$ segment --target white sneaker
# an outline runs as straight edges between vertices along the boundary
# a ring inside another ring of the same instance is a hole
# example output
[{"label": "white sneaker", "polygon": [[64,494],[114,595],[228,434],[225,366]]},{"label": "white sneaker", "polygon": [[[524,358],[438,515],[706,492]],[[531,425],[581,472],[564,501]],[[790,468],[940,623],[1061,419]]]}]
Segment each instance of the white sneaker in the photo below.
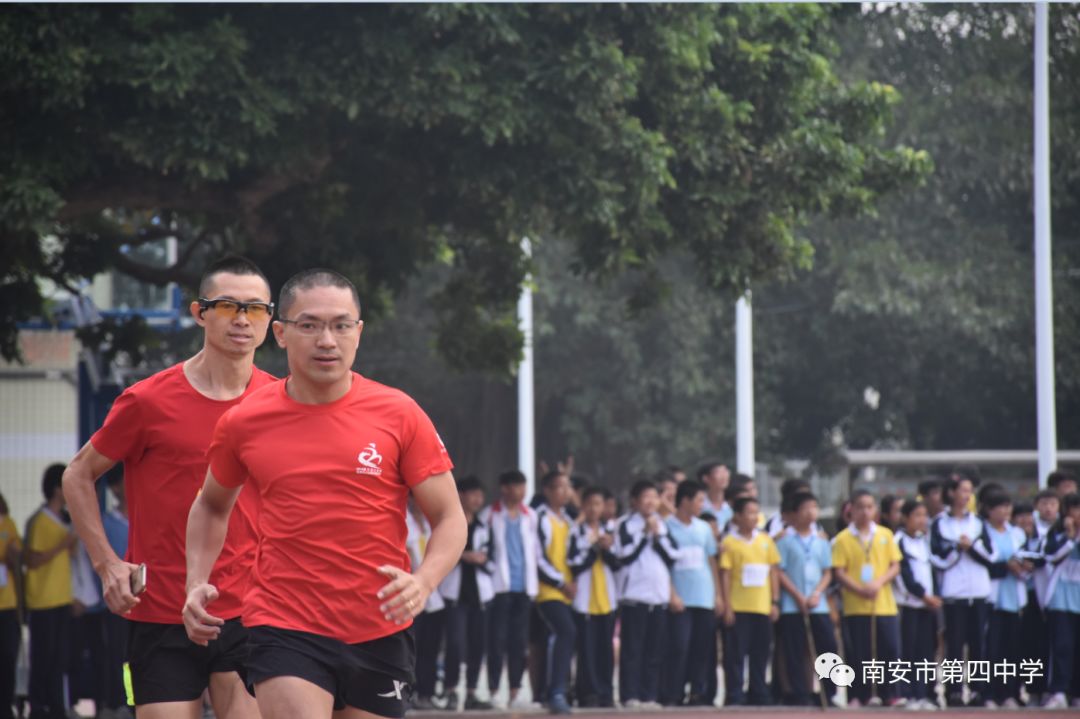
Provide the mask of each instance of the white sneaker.
[{"label": "white sneaker", "polygon": [[880,707],[883,703],[880,697],[874,696],[868,701],[867,706],[870,707]]},{"label": "white sneaker", "polygon": [[983,707],[989,709],[999,709],[998,705],[992,700],[985,700]]},{"label": "white sneaker", "polygon": [[922,703],[923,708],[928,711],[937,711],[940,709],[939,705],[937,701],[932,699],[925,699]]},{"label": "white sneaker", "polygon": [[659,702],[653,701],[648,701],[641,704],[641,709],[654,710],[659,710],[663,707]]},{"label": "white sneaker", "polygon": [[642,701],[635,699],[630,699],[623,703],[623,708],[636,710],[642,708]]},{"label": "white sneaker", "polygon": [[850,698],[852,699],[848,699],[846,706],[847,709],[859,709],[862,705],[859,699],[855,698]]},{"label": "white sneaker", "polygon": [[1015,698],[1009,697],[1002,703],[1001,707],[1008,709],[1016,709],[1020,708],[1020,704]]},{"label": "white sneaker", "polygon": [[1046,700],[1042,706],[1045,709],[1061,709],[1068,708],[1068,703],[1064,694],[1064,693],[1059,692],[1053,694]]}]

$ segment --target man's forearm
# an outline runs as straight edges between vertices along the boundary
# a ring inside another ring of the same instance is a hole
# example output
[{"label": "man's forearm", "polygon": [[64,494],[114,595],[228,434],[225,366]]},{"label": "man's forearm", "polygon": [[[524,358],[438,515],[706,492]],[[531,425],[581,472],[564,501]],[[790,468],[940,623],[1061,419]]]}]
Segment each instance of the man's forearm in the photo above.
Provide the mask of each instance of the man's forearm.
[{"label": "man's forearm", "polygon": [[109,543],[103,526],[95,484],[96,478],[86,476],[86,470],[74,465],[66,470],[63,479],[63,493],[77,534],[85,547],[95,570],[100,573],[107,564],[121,561]]},{"label": "man's forearm", "polygon": [[197,585],[208,582],[212,569],[222,549],[228,529],[229,512],[216,511],[199,495],[193,504],[188,517],[186,543],[187,580],[186,585],[188,590]]}]

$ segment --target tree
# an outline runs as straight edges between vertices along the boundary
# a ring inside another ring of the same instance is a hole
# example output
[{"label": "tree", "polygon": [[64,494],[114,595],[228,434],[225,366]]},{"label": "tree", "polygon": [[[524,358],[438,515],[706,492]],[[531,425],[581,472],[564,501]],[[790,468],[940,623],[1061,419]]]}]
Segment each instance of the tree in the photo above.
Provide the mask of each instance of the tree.
[{"label": "tree", "polygon": [[[796,232],[814,215],[866,212],[880,197],[923,178],[930,164],[926,154],[881,141],[897,95],[887,84],[836,77],[831,11],[814,6],[746,5],[190,6],[58,7],[29,5],[0,10],[0,167],[0,231],[7,267],[0,276],[0,354],[16,356],[16,323],[49,311],[36,282],[45,277],[65,287],[110,268],[151,283],[179,282],[192,291],[201,260],[226,248],[245,252],[266,266],[276,287],[295,269],[317,265],[338,267],[358,283],[370,313],[385,312],[408,279],[436,261],[446,268],[430,291],[440,354],[453,366],[508,375],[521,349],[512,305],[528,265],[518,243],[522,235],[563,238],[574,246],[569,268],[588,281],[632,281],[631,305],[652,306],[670,289],[657,265],[670,252],[689,251],[704,287],[730,297],[750,283],[788,275],[810,264],[812,246]],[[166,236],[180,239],[179,260],[171,267],[151,267],[133,260],[128,248]]]},{"label": "tree", "polygon": [[[765,437],[770,451],[805,455],[832,446],[835,439],[850,447],[894,446],[922,449],[1035,447],[1032,167],[1032,8],[1017,5],[941,6],[929,4],[856,11],[839,29],[843,74],[876,77],[896,87],[906,100],[898,106],[886,143],[917,143],[933,155],[937,169],[922,188],[882,199],[876,217],[814,224],[806,231],[817,250],[815,269],[792,283],[758,288],[759,310],[786,308],[784,312],[762,316],[754,328],[763,411],[776,433]],[[1080,177],[1075,170],[1080,153],[1080,16],[1074,7],[1056,5],[1051,11],[1052,180],[1058,423],[1061,446],[1080,445],[1080,383],[1071,368],[1080,362],[1080,285],[1076,282],[1080,243]],[[873,408],[863,399],[866,387],[881,396]]]}]

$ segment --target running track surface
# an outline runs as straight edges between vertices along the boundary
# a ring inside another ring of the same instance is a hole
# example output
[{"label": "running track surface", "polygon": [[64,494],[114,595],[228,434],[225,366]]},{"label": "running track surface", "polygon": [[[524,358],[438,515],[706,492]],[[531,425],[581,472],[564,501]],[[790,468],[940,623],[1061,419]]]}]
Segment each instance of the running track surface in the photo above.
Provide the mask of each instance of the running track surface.
[{"label": "running track surface", "polygon": [[[966,709],[934,711],[906,711],[901,708],[886,708],[851,710],[832,708],[828,712],[812,709],[776,707],[752,708],[693,709],[671,708],[660,711],[582,709],[574,711],[574,715],[588,719],[669,719],[675,714],[679,719],[717,719],[718,715],[742,715],[743,719],[791,719],[797,716],[821,716],[826,713],[834,719],[884,719],[888,717],[919,717],[923,719],[938,717],[953,719],[990,719],[995,716],[1003,715],[1008,719],[1014,719],[1025,714],[1044,719],[1077,719],[1080,715],[1078,709],[1047,710],[1022,708],[1013,710],[1005,709]],[[504,719],[533,718],[540,719],[550,716],[541,710],[513,712],[495,710],[448,713],[439,711],[409,711],[408,716],[426,719]]]}]

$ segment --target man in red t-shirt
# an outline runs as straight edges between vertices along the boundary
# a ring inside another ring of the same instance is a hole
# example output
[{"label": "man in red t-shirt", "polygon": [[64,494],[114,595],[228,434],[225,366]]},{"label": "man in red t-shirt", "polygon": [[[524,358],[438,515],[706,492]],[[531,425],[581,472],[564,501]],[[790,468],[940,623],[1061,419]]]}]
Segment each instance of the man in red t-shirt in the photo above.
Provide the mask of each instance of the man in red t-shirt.
[{"label": "man in red t-shirt", "polygon": [[[291,278],[280,291],[280,319],[272,325],[279,345],[287,351],[290,375],[285,382],[264,388],[220,418],[208,454],[210,465],[202,493],[192,506],[187,530],[188,596],[183,615],[191,640],[206,644],[222,636],[218,594],[210,573],[226,535],[226,526],[242,488],[255,489],[260,499],[259,546],[242,617],[249,632],[247,679],[264,719],[401,717],[413,678],[415,659],[411,620],[423,610],[429,595],[462,556],[467,530],[446,450],[429,418],[409,396],[351,372],[363,325],[356,288],[345,277],[328,270],[308,270]],[[410,493],[433,527],[422,564],[412,574],[406,547],[406,502]]]},{"label": "man in red t-shirt", "polygon": [[[246,632],[239,619],[257,543],[255,529],[258,498],[254,492],[244,492],[229,525],[225,547],[213,571],[221,615],[227,619],[222,628],[222,640],[212,647],[198,646],[188,639],[182,623],[186,574],[184,546],[187,513],[202,487],[207,467],[206,451],[215,425],[222,414],[259,388],[278,380],[253,366],[254,350],[265,341],[273,309],[268,281],[256,265],[242,257],[227,257],[209,266],[201,281],[198,300],[191,303],[191,314],[204,331],[204,347],[195,356],[133,385],[117,398],[104,423],[68,466],[63,479],[64,493],[77,530],[100,577],[109,609],[131,620],[128,651],[133,701],[140,719],[187,719],[201,715],[201,696],[208,687],[216,715],[223,719],[257,718],[257,706],[244,687],[241,674],[246,653]],[[112,551],[103,528],[95,486],[95,481],[118,462],[123,462],[130,523],[128,556],[123,560]],[[135,598],[130,583],[132,571],[145,562],[147,566],[146,592]]]}]

